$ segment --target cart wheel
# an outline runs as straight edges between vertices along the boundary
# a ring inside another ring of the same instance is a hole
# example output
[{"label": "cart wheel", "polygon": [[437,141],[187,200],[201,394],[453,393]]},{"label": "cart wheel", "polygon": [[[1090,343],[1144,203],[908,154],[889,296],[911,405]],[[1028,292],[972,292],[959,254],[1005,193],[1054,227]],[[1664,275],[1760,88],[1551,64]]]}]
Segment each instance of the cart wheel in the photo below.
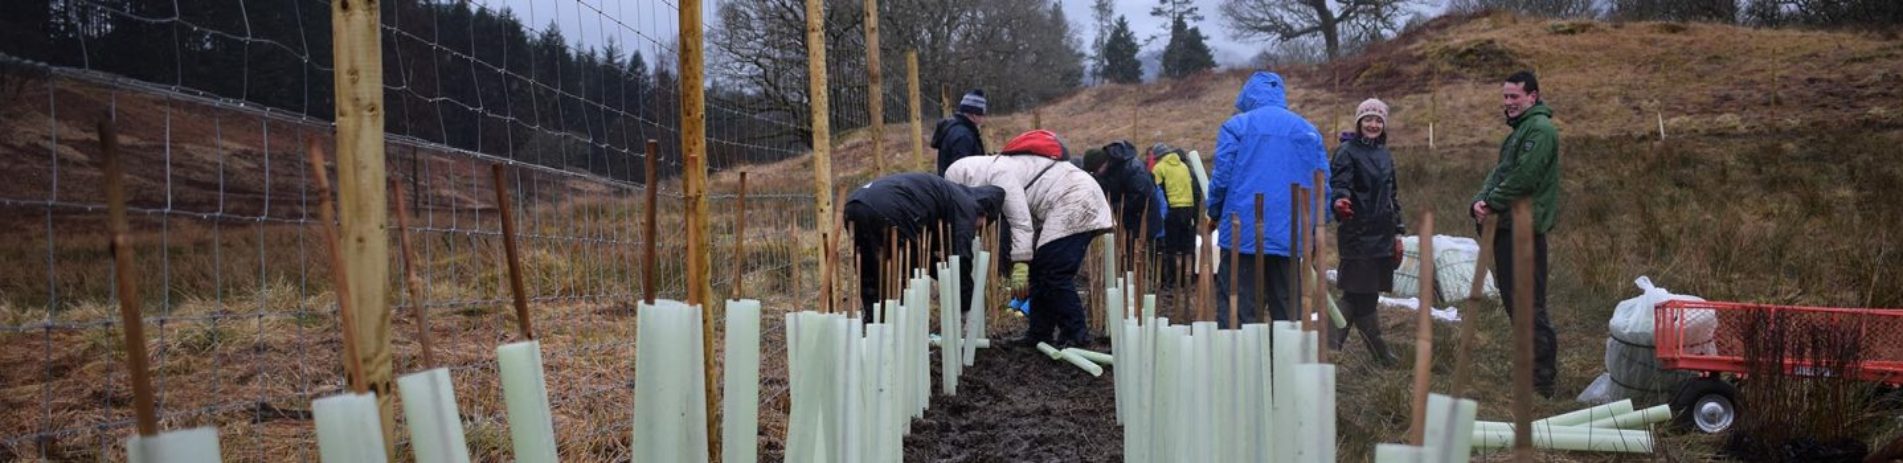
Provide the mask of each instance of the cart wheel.
[{"label": "cart wheel", "polygon": [[1735,386],[1719,378],[1713,377],[1704,377],[1692,380],[1682,386],[1671,404],[1674,415],[1674,423],[1680,427],[1695,429],[1703,433],[1712,434],[1723,432],[1735,424],[1742,410],[1737,399],[1738,391]]}]

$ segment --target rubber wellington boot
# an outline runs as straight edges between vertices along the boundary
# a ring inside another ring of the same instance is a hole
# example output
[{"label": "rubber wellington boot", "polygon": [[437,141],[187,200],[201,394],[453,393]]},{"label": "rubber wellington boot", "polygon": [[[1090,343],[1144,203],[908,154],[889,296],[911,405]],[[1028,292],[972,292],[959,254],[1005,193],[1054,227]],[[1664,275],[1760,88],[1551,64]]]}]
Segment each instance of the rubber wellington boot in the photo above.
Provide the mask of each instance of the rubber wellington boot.
[{"label": "rubber wellington boot", "polygon": [[1381,337],[1381,329],[1378,316],[1370,314],[1358,317],[1354,321],[1355,328],[1362,332],[1363,338],[1370,347],[1371,355],[1375,361],[1385,367],[1392,367],[1399,364],[1400,360],[1390,349],[1386,342]]}]

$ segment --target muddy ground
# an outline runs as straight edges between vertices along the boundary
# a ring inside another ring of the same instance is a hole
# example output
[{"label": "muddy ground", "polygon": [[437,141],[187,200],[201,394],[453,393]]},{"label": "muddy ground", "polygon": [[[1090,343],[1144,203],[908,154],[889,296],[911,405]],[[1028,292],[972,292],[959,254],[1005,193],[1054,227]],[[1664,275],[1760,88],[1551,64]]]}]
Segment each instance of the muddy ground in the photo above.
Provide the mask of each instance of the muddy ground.
[{"label": "muddy ground", "polygon": [[[1108,367],[1103,377],[1095,377],[1067,363],[1054,361],[1034,349],[1008,347],[999,338],[997,347],[980,351],[974,365],[964,371],[956,397],[934,396],[923,419],[913,421],[911,435],[905,438],[904,461],[911,462],[1121,462],[1121,430],[1116,421],[1112,371]],[[933,385],[938,384],[935,365]]]}]

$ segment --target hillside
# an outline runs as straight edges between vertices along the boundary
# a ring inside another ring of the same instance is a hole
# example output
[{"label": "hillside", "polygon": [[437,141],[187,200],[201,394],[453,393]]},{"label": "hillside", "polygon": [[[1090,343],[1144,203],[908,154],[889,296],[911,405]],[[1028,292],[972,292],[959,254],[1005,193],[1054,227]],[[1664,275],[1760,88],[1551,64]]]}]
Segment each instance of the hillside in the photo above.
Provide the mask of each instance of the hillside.
[{"label": "hillside", "polygon": [[[1540,74],[1544,96],[1567,137],[1657,138],[1661,118],[1668,136],[1814,132],[1838,127],[1895,128],[1903,125],[1903,40],[1854,33],[1763,29],[1707,24],[1554,21],[1495,14],[1439,18],[1394,40],[1329,65],[1276,70],[1289,79],[1291,106],[1326,132],[1346,129],[1355,102],[1377,96],[1392,105],[1390,131],[1397,146],[1426,146],[1431,122],[1438,147],[1496,143],[1505,130],[1498,114],[1498,81],[1515,69],[1534,69]],[[1033,118],[1066,138],[1075,152],[1116,139],[1129,139],[1144,147],[1159,140],[1212,154],[1216,128],[1233,112],[1233,100],[1249,71],[1230,71],[1137,85],[1104,85],[1083,90],[1029,113],[994,115],[985,130],[993,150],[1010,136],[1032,127]],[[834,166],[840,177],[858,178],[870,173],[863,133],[838,137]],[[896,160],[910,156],[907,124],[887,125],[887,146]]]}]

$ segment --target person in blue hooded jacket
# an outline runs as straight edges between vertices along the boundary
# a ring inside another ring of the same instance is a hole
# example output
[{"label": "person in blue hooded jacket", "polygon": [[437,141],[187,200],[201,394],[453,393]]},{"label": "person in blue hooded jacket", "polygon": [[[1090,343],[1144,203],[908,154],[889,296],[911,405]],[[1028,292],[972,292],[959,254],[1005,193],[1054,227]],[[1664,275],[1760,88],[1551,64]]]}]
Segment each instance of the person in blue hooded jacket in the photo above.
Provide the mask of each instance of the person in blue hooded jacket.
[{"label": "person in blue hooded jacket", "polygon": [[[1290,244],[1290,184],[1312,189],[1315,171],[1327,172],[1329,163],[1320,132],[1300,115],[1288,110],[1284,80],[1274,72],[1258,71],[1249,78],[1234,102],[1237,112],[1220,127],[1207,200],[1208,229],[1221,228],[1223,232],[1218,244],[1226,259],[1231,250],[1239,251],[1234,274],[1228,261],[1217,269],[1218,323],[1230,329],[1228,292],[1235,290],[1241,323],[1256,323],[1256,313],[1265,304],[1274,320],[1293,320],[1287,303],[1293,290],[1288,283]],[[1254,228],[1256,195],[1264,197],[1263,232],[1258,250]],[[1241,233],[1230,236],[1231,219],[1241,220]],[[1265,275],[1254,274],[1258,259],[1264,260]],[[1257,284],[1262,284],[1265,301],[1256,300]]]}]

